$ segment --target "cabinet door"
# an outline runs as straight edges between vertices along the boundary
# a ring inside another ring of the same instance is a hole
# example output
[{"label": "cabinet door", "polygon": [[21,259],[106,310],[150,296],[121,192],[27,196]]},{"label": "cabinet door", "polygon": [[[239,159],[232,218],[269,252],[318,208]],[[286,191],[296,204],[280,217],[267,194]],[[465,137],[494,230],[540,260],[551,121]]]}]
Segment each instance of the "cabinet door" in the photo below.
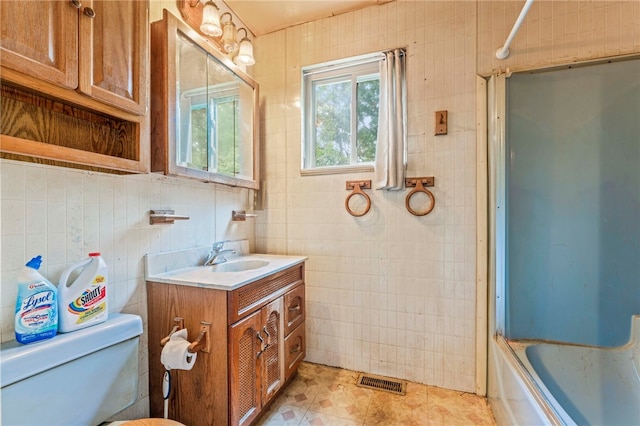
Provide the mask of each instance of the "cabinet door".
[{"label": "cabinet door", "polygon": [[139,115],[144,115],[147,111],[148,62],[149,40],[148,17],[148,0],[139,1],[83,0],[83,9],[79,21],[80,36],[79,41],[80,60],[79,65],[79,90],[93,98]]},{"label": "cabinet door", "polygon": [[285,371],[286,369],[285,378],[288,379],[297,370],[300,363],[304,358],[306,349],[305,340],[305,326],[303,321],[299,326],[286,337],[285,342]]},{"label": "cabinet door", "polygon": [[240,425],[249,425],[259,413],[262,404],[261,397],[261,370],[259,362],[262,358],[260,354],[263,346],[258,337],[258,333],[264,339],[262,331],[262,316],[260,310],[229,327],[229,369],[230,377],[229,381],[230,391],[230,422],[231,426]]},{"label": "cabinet door", "polygon": [[283,305],[283,298],[281,297],[262,308],[263,322],[263,335],[266,335],[268,345],[262,354],[263,372],[263,403],[267,403],[281,387],[284,381],[284,360],[283,356],[284,346],[284,333],[282,309]]},{"label": "cabinet door", "polygon": [[75,89],[78,84],[78,11],[71,1],[3,1],[0,10],[0,52],[3,66],[19,72],[63,87]]},{"label": "cabinet door", "polygon": [[292,290],[285,294],[284,298],[285,308],[285,336],[287,336],[305,320],[305,289],[304,285],[300,285]]}]

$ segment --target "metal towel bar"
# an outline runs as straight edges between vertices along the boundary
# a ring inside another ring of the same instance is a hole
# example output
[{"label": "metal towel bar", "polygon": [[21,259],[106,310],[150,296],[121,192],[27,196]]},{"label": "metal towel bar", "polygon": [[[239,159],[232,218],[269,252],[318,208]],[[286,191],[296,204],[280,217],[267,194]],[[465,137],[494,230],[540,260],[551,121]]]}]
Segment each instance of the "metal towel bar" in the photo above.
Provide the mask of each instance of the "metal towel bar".
[{"label": "metal towel bar", "polygon": [[189,220],[191,217],[184,215],[177,215],[174,210],[150,210],[150,224],[155,224],[159,223],[168,224],[173,224],[175,220]]}]

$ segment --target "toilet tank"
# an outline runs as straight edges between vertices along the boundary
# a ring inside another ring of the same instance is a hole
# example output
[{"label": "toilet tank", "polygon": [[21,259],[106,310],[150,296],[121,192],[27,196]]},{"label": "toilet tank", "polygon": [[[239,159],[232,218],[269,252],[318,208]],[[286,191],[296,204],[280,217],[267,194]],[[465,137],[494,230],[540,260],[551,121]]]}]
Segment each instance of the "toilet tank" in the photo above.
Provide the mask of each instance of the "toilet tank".
[{"label": "toilet tank", "polygon": [[14,341],[2,343],[0,353],[1,410],[2,424],[12,426],[97,425],[133,403],[137,397],[139,336],[143,333],[142,321],[139,316],[127,314],[110,314],[109,319],[104,323],[70,333],[58,334],[54,338],[22,346]]}]

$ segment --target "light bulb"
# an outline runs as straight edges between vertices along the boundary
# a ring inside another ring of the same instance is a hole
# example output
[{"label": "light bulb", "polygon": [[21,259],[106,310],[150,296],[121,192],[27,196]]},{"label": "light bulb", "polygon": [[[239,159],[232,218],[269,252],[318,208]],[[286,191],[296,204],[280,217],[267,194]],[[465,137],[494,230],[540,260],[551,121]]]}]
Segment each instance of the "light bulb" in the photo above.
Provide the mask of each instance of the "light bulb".
[{"label": "light bulb", "polygon": [[235,59],[235,62],[238,64],[248,66],[246,65],[251,65],[255,64],[255,60],[253,56],[253,47],[251,41],[245,36],[241,41],[239,45],[239,50],[238,54]]},{"label": "light bulb", "polygon": [[201,22],[200,30],[204,33],[210,36],[217,37],[222,35],[222,30],[220,26],[220,20],[218,10],[218,8],[213,1],[209,1],[204,5],[202,24]]},{"label": "light bulb", "polygon": [[235,24],[231,21],[228,21],[223,24],[223,47],[226,52],[229,53],[235,52],[238,48],[239,45],[237,39],[237,32]]}]

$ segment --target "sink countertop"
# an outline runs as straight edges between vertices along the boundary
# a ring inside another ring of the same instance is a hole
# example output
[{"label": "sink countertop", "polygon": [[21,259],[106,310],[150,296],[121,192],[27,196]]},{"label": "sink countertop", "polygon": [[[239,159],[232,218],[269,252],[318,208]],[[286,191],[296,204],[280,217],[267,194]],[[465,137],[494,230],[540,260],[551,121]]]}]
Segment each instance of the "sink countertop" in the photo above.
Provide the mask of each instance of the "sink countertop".
[{"label": "sink countertop", "polygon": [[307,258],[303,256],[271,255],[250,253],[246,254],[245,248],[242,244],[236,248],[233,243],[226,244],[225,248],[234,248],[239,254],[233,255],[226,255],[227,263],[231,263],[249,260],[262,260],[269,263],[265,266],[237,272],[213,272],[214,266],[194,266],[203,264],[207,254],[210,250],[210,246],[205,247],[146,255],[145,260],[146,267],[145,276],[146,281],[224,290],[233,290],[267,276],[304,262]]}]

